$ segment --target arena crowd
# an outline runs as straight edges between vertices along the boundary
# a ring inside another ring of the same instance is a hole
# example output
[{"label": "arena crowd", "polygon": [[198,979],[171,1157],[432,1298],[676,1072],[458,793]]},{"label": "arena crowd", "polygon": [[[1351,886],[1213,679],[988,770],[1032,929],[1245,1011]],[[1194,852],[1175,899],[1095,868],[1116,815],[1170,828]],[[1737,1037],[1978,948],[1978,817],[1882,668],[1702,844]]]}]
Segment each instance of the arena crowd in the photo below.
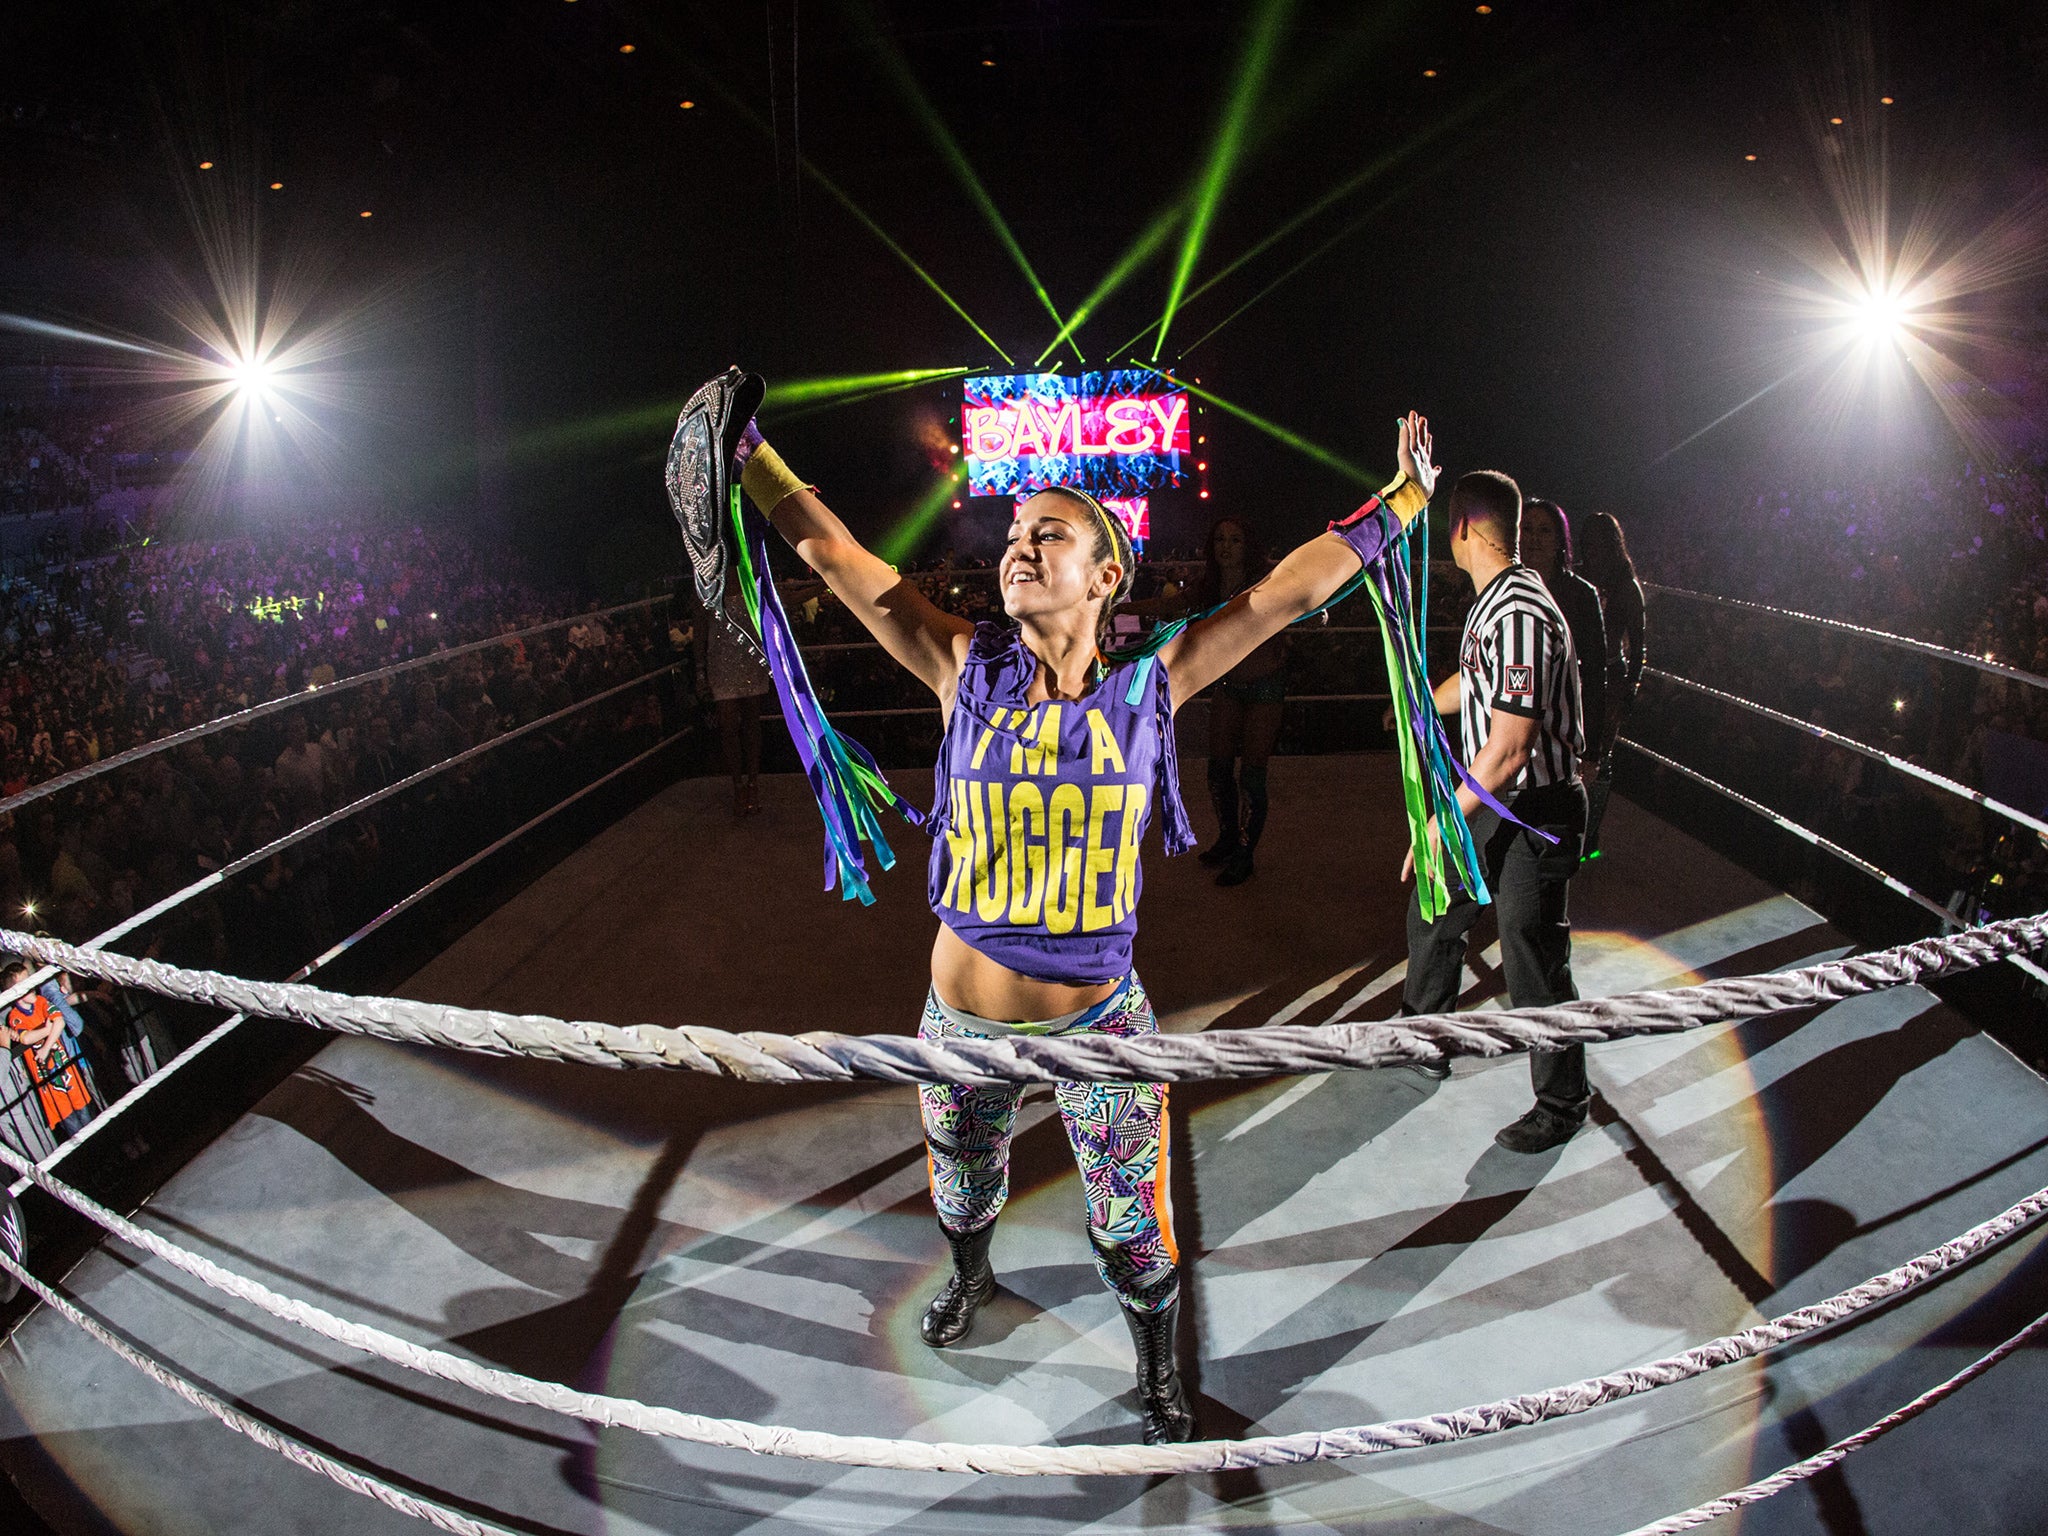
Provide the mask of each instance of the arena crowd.
[{"label": "arena crowd", "polygon": [[[177,731],[312,689],[307,705],[228,729],[32,805],[0,822],[0,910],[70,939],[90,936],[351,801],[621,682],[674,665],[663,680],[419,787],[270,858],[261,869],[146,926],[145,952],[263,976],[303,964],[306,935],[330,937],[465,854],[515,807],[527,814],[704,715],[702,654],[682,606],[583,621],[321,699],[336,681],[575,613],[588,604],[449,530],[328,524],[201,540],[140,531],[115,550],[50,551],[0,581],[0,789],[8,794]],[[2037,461],[2009,469],[1748,492],[1720,511],[1720,538],[1694,539],[1670,507],[1625,520],[1644,580],[1872,624],[2048,672],[2048,471]],[[1651,602],[1652,664],[1775,707],[1977,786],[2009,741],[2048,743],[2048,692],[1785,620],[1662,597]],[[2048,855],[1977,808],[1801,734],[1651,679],[1630,733],[1798,820],[1942,898],[2003,884],[2006,904],[2048,895]],[[888,761],[929,759],[939,718],[819,582],[786,581],[783,594],[825,704]],[[1375,618],[1361,597],[1294,637],[1286,667],[1291,698],[1372,695],[1385,689]],[[940,604],[972,619],[1000,614],[993,564],[945,553],[905,568]],[[1443,669],[1470,590],[1445,563],[1432,568],[1432,668]],[[1140,604],[1200,570],[1202,550],[1152,551],[1132,595]],[[1291,710],[1281,751],[1333,745],[1316,708]],[[1367,745],[1376,705],[1353,720],[1341,746]],[[1702,804],[1739,836],[1745,811]]]}]

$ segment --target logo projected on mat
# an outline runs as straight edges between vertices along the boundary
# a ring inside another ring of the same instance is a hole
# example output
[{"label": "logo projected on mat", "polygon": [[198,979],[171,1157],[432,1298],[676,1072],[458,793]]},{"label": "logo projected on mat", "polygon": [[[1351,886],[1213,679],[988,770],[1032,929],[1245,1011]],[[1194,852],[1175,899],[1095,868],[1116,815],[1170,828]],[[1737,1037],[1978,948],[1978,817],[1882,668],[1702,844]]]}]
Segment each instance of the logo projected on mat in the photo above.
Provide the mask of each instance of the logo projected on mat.
[{"label": "logo projected on mat", "polygon": [[1182,458],[1190,449],[1189,398],[1154,371],[1133,369],[1067,375],[1050,373],[970,377],[965,382],[962,422],[971,496],[1019,496],[1052,486],[1074,486],[1104,497],[1136,497],[1151,489],[1182,482]]}]

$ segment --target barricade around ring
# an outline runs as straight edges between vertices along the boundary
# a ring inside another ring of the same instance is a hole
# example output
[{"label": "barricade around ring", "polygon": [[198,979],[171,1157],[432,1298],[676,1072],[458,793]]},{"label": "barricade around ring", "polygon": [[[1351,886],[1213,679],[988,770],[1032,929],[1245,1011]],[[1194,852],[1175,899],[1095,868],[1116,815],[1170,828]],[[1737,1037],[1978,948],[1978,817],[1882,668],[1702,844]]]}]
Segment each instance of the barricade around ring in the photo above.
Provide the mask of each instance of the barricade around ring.
[{"label": "barricade around ring", "polygon": [[[496,854],[513,845],[549,819],[635,769],[683,739],[687,732],[678,730],[519,825],[382,910],[356,930],[330,946],[285,979],[289,982],[303,981],[355,947],[366,938]],[[69,1139],[46,1147],[36,1166],[47,1173],[162,1086],[170,1077],[234,1031],[251,1016],[238,1010],[130,1086],[127,1092],[106,1105],[97,1117]],[[25,1176],[14,1181],[9,1193],[19,1197],[31,1181]],[[123,991],[124,1001],[134,995]]]},{"label": "barricade around ring", "polygon": [[[1670,688],[1753,714],[1833,748],[1854,753],[1952,799],[1969,803],[2048,842],[2048,820],[1888,750],[1735,693],[1662,668],[1644,667],[1644,675]],[[1672,772],[1766,820],[1922,909],[1946,933],[1964,925],[1975,908],[1963,891],[1942,903],[1870,861],[1758,800],[1724,784],[1697,768],[1634,739],[1617,741],[1661,769]],[[1646,582],[1646,590],[1653,595],[1822,630],[1864,643],[1898,649],[2006,681],[2048,690],[2048,678],[1977,655],[1887,631],[1763,604]],[[2024,955],[2013,955],[2009,961],[2042,989],[2048,992],[2048,968]]]},{"label": "barricade around ring", "polygon": [[[136,766],[168,751],[296,709],[325,706],[353,691],[425,669],[445,666],[496,647],[517,644],[597,619],[666,606],[672,599],[662,595],[550,621],[512,633],[489,637],[344,678],[326,686],[272,700],[160,738],[38,784],[0,802],[0,814],[15,813],[36,802]],[[105,944],[183,902],[196,887],[188,886],[95,937],[92,943]],[[411,775],[415,781],[433,777],[476,755],[474,748],[453,752]],[[307,833],[309,825],[283,828],[270,850],[287,847]],[[0,989],[0,1008],[22,995],[28,986]],[[571,702],[580,707],[596,701],[593,694]],[[332,812],[323,819],[328,825],[340,817]],[[508,732],[478,745],[487,748]],[[27,985],[41,985],[39,977]]]},{"label": "barricade around ring", "polygon": [[[1906,1418],[1930,1405],[1940,1397],[1956,1389],[1992,1364],[2016,1347],[2033,1333],[2048,1325],[2048,1318],[2032,1325],[2018,1338],[2000,1346],[1989,1355],[1928,1394],[1923,1394],[1923,1398],[1891,1415],[1870,1430],[1862,1432],[1861,1436],[1855,1436],[1815,1458],[1808,1459],[1815,1464],[1813,1470],[1818,1470],[1821,1465],[1833,1465],[1832,1461],[1825,1460],[1831,1455],[1837,1460],[1861,1443],[1868,1443],[1867,1437],[1874,1438],[1876,1434],[1881,1434],[1896,1421],[1901,1422]],[[1897,891],[1911,899],[1917,904],[1929,910],[1931,915],[1937,914],[1943,918],[1948,918],[1947,910],[1888,876],[1882,871],[1833,844],[1828,843],[1786,819],[1769,810],[1730,791],[1699,774],[1669,759],[1660,759],[1667,766],[1675,768],[1708,786],[1741,801],[1752,809],[1760,812],[1787,826],[1792,830],[1805,836],[1807,840],[1831,853],[1838,855],[1868,874],[1883,881]],[[1799,1467],[1789,1468],[1783,1473],[1777,1474],[1771,1478],[1750,1486],[1749,1490],[1739,1490],[1737,1494],[1726,1496],[1723,1500],[1715,1501],[1713,1505],[1701,1506],[1699,1510],[1688,1512],[1684,1515],[1669,1517],[1667,1520],[1639,1528],[1640,1536],[1647,1536],[1653,1532],[1660,1533],[1688,1528],[1688,1524],[1698,1524],[1702,1518],[1712,1518],[1711,1514],[1704,1514],[1700,1512],[1711,1509],[1715,1513],[1722,1513],[1724,1509],[1738,1507],[1740,1502],[1751,1502],[1742,1495],[1749,1494],[1760,1497],[1765,1495],[1754,1490],[1776,1491],[1776,1487],[1789,1486],[1801,1473],[1801,1468],[1808,1466],[1803,1462]],[[448,1524],[435,1518],[433,1514],[418,1510],[407,1510],[408,1513],[414,1513],[431,1520],[445,1529],[466,1529],[491,1530],[496,1529],[480,1522],[469,1521],[467,1517],[456,1516],[460,1524]],[[1981,797],[1960,786],[1952,786],[1991,809],[2005,814],[2010,808],[2001,806],[1985,797]],[[1868,748],[1851,740],[1845,739],[1837,744],[1873,755],[1880,755],[1876,749]],[[1730,695],[1729,700],[1735,704],[1761,710],[1763,706],[1754,706],[1750,702]],[[2045,935],[2037,928],[2027,935],[2033,943],[2038,944]],[[1560,1392],[1569,1393],[1577,1389],[1582,1389],[1588,1384],[1578,1383],[1572,1387],[1555,1389]],[[2043,1191],[2031,1198],[2036,1201],[2048,1201],[2048,1191]],[[59,1306],[63,1305],[61,1299],[51,1294],[46,1293],[46,1299]],[[1994,925],[2016,932],[2021,925],[2016,924]],[[1260,1464],[1255,1462],[1230,1461],[1222,1465],[1243,1465]],[[1901,980],[1895,979],[1884,983],[1886,985],[1894,985],[1901,984]],[[1361,1454],[1357,1450],[1345,1452],[1334,1452],[1331,1454]],[[1483,1414],[1482,1410],[1464,1410],[1468,1414]],[[1629,745],[1637,750],[1647,752],[1648,749],[1637,747],[1632,741]],[[2040,1212],[2036,1211],[2027,1216],[2026,1220],[2030,1221]],[[19,1171],[27,1172],[29,1164],[23,1163]],[[999,1450],[1004,1448],[959,1448],[976,1450],[989,1449]],[[358,1487],[357,1492],[372,1492],[375,1497],[374,1491]],[[1185,1468],[1175,1467],[1170,1470],[1196,1470],[1193,1468]],[[43,1288],[30,1277],[30,1284],[37,1284],[38,1290]],[[1278,1459],[1292,1460],[1300,1458],[1290,1456]],[[103,1337],[101,1342],[107,1342],[111,1344],[115,1342]],[[8,939],[16,939],[19,935],[7,935]],[[776,1431],[777,1434],[796,1433],[792,1432]],[[11,944],[7,944],[3,947],[20,947]],[[1378,1446],[1379,1449],[1393,1448],[1388,1446]],[[1937,787],[1949,788],[1949,785],[1937,785]],[[10,1162],[16,1161],[12,1157],[5,1159]],[[1151,1448],[1155,1450],[1165,1450],[1170,1448]],[[2010,954],[1997,958],[2011,958]],[[1441,1042],[1437,1042],[1440,1049],[1444,1048]],[[1483,1429],[1471,1432],[1489,1432]],[[1425,1440],[1414,1443],[1432,1443]],[[1987,930],[1975,930],[1981,934]],[[1454,1416],[1447,1415],[1439,1417],[1449,1418]],[[1347,1434],[1352,1432],[1336,1432],[1340,1434]],[[1803,1475],[1812,1475],[1810,1470]],[[1578,1408],[1569,1411],[1583,1411]],[[1788,723],[1799,724],[1795,720]],[[1243,1446],[1251,1442],[1241,1442]],[[294,1459],[304,1459],[294,1455]],[[1506,1424],[1498,1427],[1511,1427]],[[1732,1504],[1730,1500],[1738,1500]],[[80,1320],[74,1316],[74,1321]],[[344,1481],[344,1486],[350,1485]],[[307,967],[308,972],[313,968]],[[2013,1213],[2007,1212],[2008,1217]],[[1653,757],[1659,755],[1652,753]],[[1162,1468],[1158,1470],[1169,1470]]]},{"label": "barricade around ring", "polygon": [[[281,859],[305,859],[311,841],[366,814],[387,815],[379,807],[408,804],[405,797],[455,771],[487,770],[492,755],[516,743],[534,744],[566,730],[587,733],[586,722],[614,721],[633,698],[673,675],[681,663],[664,658],[665,645],[654,646],[654,664],[606,687],[596,689],[562,707],[425,766],[413,774],[338,807],[233,860],[88,940],[87,949],[103,948],[144,933],[160,919],[178,917],[187,904],[227,893],[234,882]],[[228,1034],[240,1020],[231,1019],[191,1039],[189,1024],[168,1031],[156,1022],[157,1002],[140,1011],[133,1006],[132,994],[121,993],[112,1002],[118,1038],[90,1040],[90,1059],[80,1058],[79,1071],[89,1074],[113,1067],[113,1076],[104,1082],[89,1076],[96,1117],[60,1142],[41,1107],[35,1073],[21,1051],[0,1053],[0,1137],[54,1165],[95,1135],[111,1112],[156,1082],[164,1067],[183,1064]],[[615,769],[602,750],[586,765],[562,750],[542,754],[551,763],[570,766],[582,784],[526,820],[521,828],[496,839],[485,852],[495,851],[600,785],[680,739],[680,732],[671,732]],[[373,908],[371,920],[296,974],[302,976],[346,950],[358,940],[480,860],[485,854],[473,854],[436,873],[421,887],[399,886]],[[448,660],[456,652],[443,652],[276,703],[282,707],[320,701],[360,683]],[[588,619],[587,614],[459,648],[463,654]],[[17,987],[0,990],[0,1007],[56,974],[45,966]],[[669,601],[662,598],[621,605],[604,613],[649,609]],[[130,762],[178,743],[167,738],[127,758]],[[386,888],[403,872],[394,867],[382,872]],[[335,935],[309,930],[305,936],[323,944]],[[103,771],[120,768],[120,758],[96,766]],[[335,906],[357,892],[333,894]],[[517,808],[508,802],[506,809],[524,808],[533,802],[528,794]],[[529,788],[521,775],[521,792]],[[665,704],[659,714],[673,713]]]}]

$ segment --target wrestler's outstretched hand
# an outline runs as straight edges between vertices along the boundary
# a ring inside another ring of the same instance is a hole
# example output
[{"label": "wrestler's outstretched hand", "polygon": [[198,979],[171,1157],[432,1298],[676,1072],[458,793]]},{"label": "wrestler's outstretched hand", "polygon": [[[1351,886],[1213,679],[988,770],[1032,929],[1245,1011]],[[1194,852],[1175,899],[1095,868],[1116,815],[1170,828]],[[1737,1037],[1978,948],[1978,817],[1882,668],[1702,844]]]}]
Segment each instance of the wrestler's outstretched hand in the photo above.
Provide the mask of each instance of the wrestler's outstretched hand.
[{"label": "wrestler's outstretched hand", "polygon": [[1398,424],[1397,462],[1400,470],[1428,496],[1432,495],[1440,471],[1432,460],[1433,445],[1426,418],[1411,410]]}]

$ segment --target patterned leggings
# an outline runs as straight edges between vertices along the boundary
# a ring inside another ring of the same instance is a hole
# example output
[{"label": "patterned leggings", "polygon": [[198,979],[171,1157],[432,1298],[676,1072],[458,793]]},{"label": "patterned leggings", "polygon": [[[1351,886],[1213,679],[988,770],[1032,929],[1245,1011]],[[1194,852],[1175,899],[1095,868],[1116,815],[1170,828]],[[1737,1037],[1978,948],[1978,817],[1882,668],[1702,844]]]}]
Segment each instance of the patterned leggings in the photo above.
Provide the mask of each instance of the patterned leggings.
[{"label": "patterned leggings", "polygon": [[[1125,1307],[1138,1312],[1156,1312],[1178,1299],[1177,1251],[1171,1231],[1165,1085],[1150,1083],[1060,1083],[1055,1087],[1056,1102],[1084,1183],[1090,1240],[1101,1279]],[[943,1227],[964,1235],[995,1221],[1008,1196],[1010,1144],[1023,1085],[989,1089],[947,1084],[919,1086],[933,1200]],[[1119,1036],[1157,1033],[1157,1025],[1142,985],[1133,973],[1122,990],[1061,1033],[1098,1033]],[[919,1032],[921,1039],[990,1038],[954,1023],[929,994]]]}]

